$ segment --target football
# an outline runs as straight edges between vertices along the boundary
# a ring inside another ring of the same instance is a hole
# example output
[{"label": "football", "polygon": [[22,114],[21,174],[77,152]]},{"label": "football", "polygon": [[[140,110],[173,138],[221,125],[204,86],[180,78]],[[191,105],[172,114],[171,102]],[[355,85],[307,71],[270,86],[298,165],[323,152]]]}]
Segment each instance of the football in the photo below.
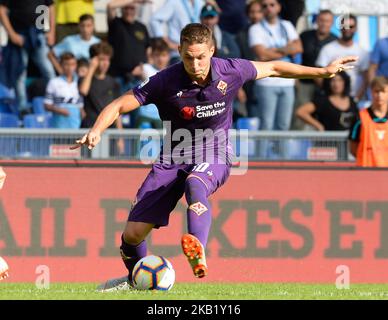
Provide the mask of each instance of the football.
[{"label": "football", "polygon": [[8,265],[5,260],[1,257],[0,258],[0,280],[2,280],[8,277],[9,275],[9,269]]},{"label": "football", "polygon": [[175,272],[173,268],[171,263],[165,258],[161,256],[150,255],[145,257],[138,261],[133,270],[132,276],[133,284],[134,288],[140,290],[159,290],[166,291],[171,290],[175,281]]}]

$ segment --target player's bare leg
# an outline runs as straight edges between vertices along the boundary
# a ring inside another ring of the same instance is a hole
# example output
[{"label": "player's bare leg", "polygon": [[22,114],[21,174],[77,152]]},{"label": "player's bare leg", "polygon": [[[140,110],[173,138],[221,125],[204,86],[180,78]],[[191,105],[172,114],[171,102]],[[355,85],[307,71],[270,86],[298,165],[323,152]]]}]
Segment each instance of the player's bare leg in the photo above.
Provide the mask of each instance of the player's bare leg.
[{"label": "player's bare leg", "polygon": [[211,223],[211,218],[210,205],[207,199],[207,186],[201,179],[194,175],[190,175],[186,180],[185,195],[189,206],[187,211],[188,223],[188,229],[189,233],[182,236],[181,242],[182,250],[189,262],[195,276],[199,278],[203,278],[207,275],[208,271],[205,254],[205,248],[207,241]]},{"label": "player's bare leg", "polygon": [[145,239],[154,226],[153,224],[138,222],[128,221],[121,238],[122,242],[120,249],[120,253],[123,261],[128,271],[128,275],[119,278],[111,279],[101,285],[97,289],[98,291],[107,292],[111,291],[126,290],[131,288],[132,274],[132,270],[138,261],[147,254],[147,249]]}]

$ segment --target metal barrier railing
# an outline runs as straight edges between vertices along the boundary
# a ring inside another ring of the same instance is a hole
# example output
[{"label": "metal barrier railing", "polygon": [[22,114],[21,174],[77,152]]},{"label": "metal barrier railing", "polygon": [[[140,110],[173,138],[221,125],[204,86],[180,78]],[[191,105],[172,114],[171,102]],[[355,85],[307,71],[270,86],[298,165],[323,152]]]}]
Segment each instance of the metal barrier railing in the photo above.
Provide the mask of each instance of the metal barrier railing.
[{"label": "metal barrier railing", "polygon": [[[91,151],[86,148],[78,149],[74,151],[69,150],[69,145],[74,144],[75,140],[85,134],[88,130],[34,129],[0,129],[0,158],[32,158],[36,159],[53,158],[81,158],[104,159],[128,159],[135,160],[156,158],[159,153],[164,132],[160,130],[148,129],[144,130],[134,129],[117,130],[113,129],[106,130],[102,136],[100,144]],[[316,160],[339,161],[349,160],[348,149],[347,132],[274,131],[263,131],[231,130],[230,138],[237,157],[247,157],[251,160],[303,160],[312,161]]]}]

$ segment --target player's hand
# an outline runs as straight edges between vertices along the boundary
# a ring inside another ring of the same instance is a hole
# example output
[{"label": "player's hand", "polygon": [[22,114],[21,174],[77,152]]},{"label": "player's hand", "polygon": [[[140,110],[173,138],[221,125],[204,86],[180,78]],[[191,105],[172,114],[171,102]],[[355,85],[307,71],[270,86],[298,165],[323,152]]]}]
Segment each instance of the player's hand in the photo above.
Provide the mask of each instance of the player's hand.
[{"label": "player's hand", "polygon": [[326,78],[332,78],[338,73],[354,68],[354,66],[348,64],[358,60],[358,56],[345,56],[347,57],[340,58],[335,60],[328,65],[325,69],[326,72],[324,76]]},{"label": "player's hand", "polygon": [[101,134],[96,131],[90,131],[81,138],[77,140],[76,139],[76,144],[70,147],[71,150],[77,149],[83,145],[87,146],[90,151],[92,149],[100,142],[101,138]]}]

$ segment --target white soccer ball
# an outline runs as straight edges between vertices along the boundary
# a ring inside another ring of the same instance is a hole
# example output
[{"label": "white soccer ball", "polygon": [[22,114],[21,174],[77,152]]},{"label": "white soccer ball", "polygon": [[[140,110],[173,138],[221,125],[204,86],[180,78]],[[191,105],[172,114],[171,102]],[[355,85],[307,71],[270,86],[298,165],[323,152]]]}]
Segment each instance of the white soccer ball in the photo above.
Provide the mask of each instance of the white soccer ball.
[{"label": "white soccer ball", "polygon": [[0,258],[0,280],[2,280],[8,277],[9,275],[9,268],[7,263],[1,256]]},{"label": "white soccer ball", "polygon": [[171,289],[175,281],[175,272],[173,268],[171,263],[165,258],[161,256],[150,255],[145,257],[138,261],[133,270],[132,276],[133,284],[134,288],[141,290],[158,290],[167,291]]}]

